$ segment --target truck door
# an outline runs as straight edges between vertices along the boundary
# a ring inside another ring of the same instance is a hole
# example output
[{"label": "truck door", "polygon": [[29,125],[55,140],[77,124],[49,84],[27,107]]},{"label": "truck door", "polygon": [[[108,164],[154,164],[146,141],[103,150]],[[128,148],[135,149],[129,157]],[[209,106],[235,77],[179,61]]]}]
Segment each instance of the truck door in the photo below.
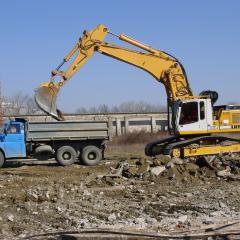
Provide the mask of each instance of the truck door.
[{"label": "truck door", "polygon": [[24,133],[22,124],[18,123],[10,123],[10,124],[6,126],[5,132],[6,134],[4,140],[4,144],[5,154],[7,158],[22,157],[26,157],[26,153],[25,142]]}]

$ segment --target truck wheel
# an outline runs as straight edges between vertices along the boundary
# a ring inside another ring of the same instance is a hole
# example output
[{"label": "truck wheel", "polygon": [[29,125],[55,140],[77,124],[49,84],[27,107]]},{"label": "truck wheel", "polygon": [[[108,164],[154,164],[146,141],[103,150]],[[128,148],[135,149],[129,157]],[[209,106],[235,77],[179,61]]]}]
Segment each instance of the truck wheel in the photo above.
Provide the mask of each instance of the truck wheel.
[{"label": "truck wheel", "polygon": [[59,164],[63,166],[67,166],[73,164],[76,160],[77,154],[75,150],[70,146],[63,146],[59,148],[56,153],[56,159]]},{"label": "truck wheel", "polygon": [[81,152],[80,156],[82,163],[88,166],[93,166],[98,164],[102,159],[102,150],[95,146],[91,145],[92,146],[88,146],[84,147],[82,151]]},{"label": "truck wheel", "polygon": [[5,161],[5,159],[3,154],[0,150],[0,168],[4,165]]}]

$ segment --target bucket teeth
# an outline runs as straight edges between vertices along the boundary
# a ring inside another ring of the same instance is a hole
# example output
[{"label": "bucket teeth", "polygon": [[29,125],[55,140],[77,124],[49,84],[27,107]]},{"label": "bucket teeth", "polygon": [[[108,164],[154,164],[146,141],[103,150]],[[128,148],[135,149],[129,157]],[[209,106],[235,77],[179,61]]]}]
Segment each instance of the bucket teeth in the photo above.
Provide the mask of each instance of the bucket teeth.
[{"label": "bucket teeth", "polygon": [[60,88],[56,83],[52,82],[48,82],[41,84],[35,91],[35,99],[36,103],[40,109],[57,120],[63,120],[62,114],[60,110],[57,109],[56,105],[57,95],[59,91]]}]

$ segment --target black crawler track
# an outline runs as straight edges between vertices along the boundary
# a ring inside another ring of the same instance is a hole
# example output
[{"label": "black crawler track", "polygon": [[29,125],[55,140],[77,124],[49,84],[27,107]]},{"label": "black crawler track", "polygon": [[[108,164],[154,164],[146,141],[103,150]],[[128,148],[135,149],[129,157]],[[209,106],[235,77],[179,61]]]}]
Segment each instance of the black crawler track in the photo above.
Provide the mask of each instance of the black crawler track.
[{"label": "black crawler track", "polygon": [[240,235],[239,229],[224,230],[224,228],[237,224],[240,222],[235,222],[212,229],[205,229],[201,231],[191,232],[176,232],[172,234],[151,233],[147,232],[125,231],[117,230],[96,229],[91,229],[79,231],[72,231],[58,232],[46,233],[27,237],[22,239],[35,240],[50,239],[49,237],[53,237],[51,239],[64,239],[68,240],[73,239],[113,239],[118,240],[127,239],[125,240],[132,239],[146,240],[149,239],[159,239],[157,240],[164,239],[209,239],[207,238],[223,240],[232,239],[239,239]]},{"label": "black crawler track", "polygon": [[148,143],[145,147],[145,155],[149,156],[153,156],[157,155],[153,150],[154,147],[160,145],[162,146],[167,145],[178,140],[179,140],[180,136],[173,136],[171,137],[155,141]]}]

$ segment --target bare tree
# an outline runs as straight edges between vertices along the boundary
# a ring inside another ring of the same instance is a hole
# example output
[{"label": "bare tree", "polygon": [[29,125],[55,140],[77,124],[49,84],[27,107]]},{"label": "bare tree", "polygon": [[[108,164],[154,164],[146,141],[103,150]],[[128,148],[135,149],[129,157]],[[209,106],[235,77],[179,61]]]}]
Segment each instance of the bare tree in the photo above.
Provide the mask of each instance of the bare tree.
[{"label": "bare tree", "polygon": [[98,113],[98,108],[94,106],[92,107],[87,111],[90,113]]},{"label": "bare tree", "polygon": [[34,114],[40,111],[35,102],[34,98],[28,95],[21,92],[17,92],[16,94],[11,97],[3,97],[3,111],[4,115],[11,115],[30,114]]},{"label": "bare tree", "polygon": [[34,98],[32,97],[30,97],[28,96],[25,101],[26,114],[34,114],[40,111],[39,110],[39,109],[36,103]]},{"label": "bare tree", "polygon": [[230,101],[232,102],[228,102],[227,105],[240,105],[240,102],[234,101]]},{"label": "bare tree", "polygon": [[88,112],[88,111],[85,107],[81,107],[77,109],[76,113],[83,114],[89,113]]},{"label": "bare tree", "polygon": [[100,113],[109,113],[110,112],[110,108],[105,104],[101,104],[100,106],[99,104],[98,111]]},{"label": "bare tree", "polygon": [[16,93],[11,99],[10,97],[10,101],[12,104],[12,109],[11,109],[13,113],[11,114],[19,115],[24,109],[24,104],[27,97],[28,96],[22,93],[23,92],[20,92]]},{"label": "bare tree", "polygon": [[111,108],[111,112],[116,113],[120,112],[119,107],[118,106],[114,106]]},{"label": "bare tree", "polygon": [[166,108],[160,105],[151,104],[143,101],[135,102],[137,101],[128,101],[130,102],[125,102],[119,105],[119,111],[122,112],[138,112],[142,113],[147,112],[158,112],[165,111],[166,109]]},{"label": "bare tree", "polygon": [[163,106],[158,104],[153,104],[142,101],[136,102],[138,101],[127,101],[129,102],[124,102],[122,103],[118,106],[114,106],[110,108],[108,105],[104,104],[99,105],[98,107],[94,106],[87,109],[88,108],[81,107],[77,109],[77,113],[93,113],[91,114],[98,113],[106,113],[113,112],[111,113],[124,112],[137,112],[141,113],[148,112],[161,112],[166,111],[166,107]]}]

